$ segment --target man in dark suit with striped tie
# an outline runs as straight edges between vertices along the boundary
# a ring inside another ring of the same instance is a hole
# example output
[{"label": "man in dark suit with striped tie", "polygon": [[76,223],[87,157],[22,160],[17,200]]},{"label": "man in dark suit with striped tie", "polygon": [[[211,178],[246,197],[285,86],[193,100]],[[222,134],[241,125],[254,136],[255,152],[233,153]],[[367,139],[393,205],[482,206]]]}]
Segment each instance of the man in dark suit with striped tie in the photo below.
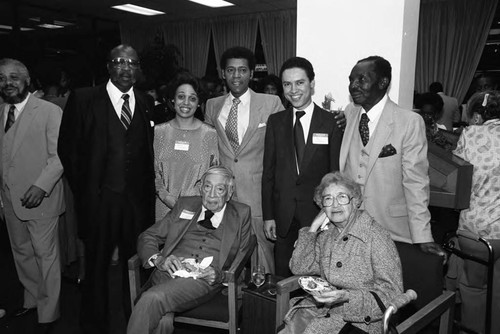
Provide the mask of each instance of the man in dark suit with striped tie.
[{"label": "man in dark suit with striped tie", "polygon": [[147,112],[153,108],[146,96],[133,88],[140,65],[137,53],[133,48],[127,45],[120,45],[111,50],[107,66],[110,78],[105,85],[78,90],[71,94],[63,115],[59,139],[58,151],[75,198],[75,203],[78,220],[78,232],[85,245],[86,267],[86,279],[83,285],[81,322],[84,331],[90,333],[106,333],[108,314],[108,268],[113,250],[118,245],[122,267],[122,280],[124,309],[126,314],[130,314],[126,260],[135,253],[137,236],[154,222],[154,199],[155,193],[152,143],[153,139],[153,130]]}]

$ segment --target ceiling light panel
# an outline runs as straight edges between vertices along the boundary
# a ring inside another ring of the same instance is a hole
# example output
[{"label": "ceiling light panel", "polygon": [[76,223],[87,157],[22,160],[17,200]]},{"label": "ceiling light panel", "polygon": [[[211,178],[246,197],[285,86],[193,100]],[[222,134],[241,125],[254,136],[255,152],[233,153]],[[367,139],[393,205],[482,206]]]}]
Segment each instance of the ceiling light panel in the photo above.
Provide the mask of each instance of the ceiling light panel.
[{"label": "ceiling light panel", "polygon": [[188,0],[192,2],[193,2],[206,6],[210,7],[215,8],[223,7],[234,6],[234,4],[223,0]]},{"label": "ceiling light panel", "polygon": [[111,7],[120,10],[126,11],[141,15],[150,16],[165,14],[164,12],[159,11],[148,8],[135,5],[131,4],[122,4],[124,5],[119,5],[113,6]]}]

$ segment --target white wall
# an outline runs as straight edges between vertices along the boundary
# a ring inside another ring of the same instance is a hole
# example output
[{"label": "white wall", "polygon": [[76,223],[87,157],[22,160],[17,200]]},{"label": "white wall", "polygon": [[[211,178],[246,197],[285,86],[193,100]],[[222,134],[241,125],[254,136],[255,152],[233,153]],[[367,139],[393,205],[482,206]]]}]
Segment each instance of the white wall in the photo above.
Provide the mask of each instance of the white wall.
[{"label": "white wall", "polygon": [[420,0],[297,0],[297,56],[305,57],[313,63],[316,75],[316,90],[313,100],[320,105],[326,93],[331,92],[336,101],[335,107],[345,107],[350,101],[348,90],[348,77],[352,68],[358,60],[373,55],[380,55],[392,64],[392,84],[388,95],[403,107],[411,108],[413,96],[419,11]]}]

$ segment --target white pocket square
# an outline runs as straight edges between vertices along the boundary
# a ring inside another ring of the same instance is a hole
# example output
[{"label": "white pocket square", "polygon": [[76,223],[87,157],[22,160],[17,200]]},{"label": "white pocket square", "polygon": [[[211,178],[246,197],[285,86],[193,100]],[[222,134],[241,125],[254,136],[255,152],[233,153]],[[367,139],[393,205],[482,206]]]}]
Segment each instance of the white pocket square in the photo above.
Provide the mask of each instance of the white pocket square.
[{"label": "white pocket square", "polygon": [[259,123],[258,126],[258,128],[265,127],[266,125],[266,123]]}]

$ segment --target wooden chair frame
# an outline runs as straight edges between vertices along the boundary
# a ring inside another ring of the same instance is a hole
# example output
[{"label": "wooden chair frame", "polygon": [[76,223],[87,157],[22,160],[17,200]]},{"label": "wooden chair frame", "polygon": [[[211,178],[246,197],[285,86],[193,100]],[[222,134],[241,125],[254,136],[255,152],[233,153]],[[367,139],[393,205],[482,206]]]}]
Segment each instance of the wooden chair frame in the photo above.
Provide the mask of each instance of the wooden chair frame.
[{"label": "wooden chair frame", "polygon": [[[416,333],[439,317],[440,323],[439,334],[451,334],[455,302],[455,293],[450,291],[446,291],[410,317],[397,326],[399,334],[411,334]],[[299,276],[293,276],[277,282],[276,309],[276,330],[283,322],[283,320],[289,308],[290,293],[300,288],[298,281]]]},{"label": "wooden chair frame", "polygon": [[[256,244],[256,238],[253,234],[250,239],[248,250],[244,253],[238,254],[229,270],[225,271],[227,280],[228,296],[228,308],[229,318],[228,322],[226,322],[188,317],[180,315],[174,318],[175,322],[191,324],[202,326],[228,330],[230,334],[236,334],[238,327],[238,313],[242,303],[238,301],[238,280],[244,268],[255,248]],[[141,284],[140,273],[142,265],[137,254],[128,260],[128,266],[130,290],[131,305],[134,305],[137,297],[141,290]]]}]

